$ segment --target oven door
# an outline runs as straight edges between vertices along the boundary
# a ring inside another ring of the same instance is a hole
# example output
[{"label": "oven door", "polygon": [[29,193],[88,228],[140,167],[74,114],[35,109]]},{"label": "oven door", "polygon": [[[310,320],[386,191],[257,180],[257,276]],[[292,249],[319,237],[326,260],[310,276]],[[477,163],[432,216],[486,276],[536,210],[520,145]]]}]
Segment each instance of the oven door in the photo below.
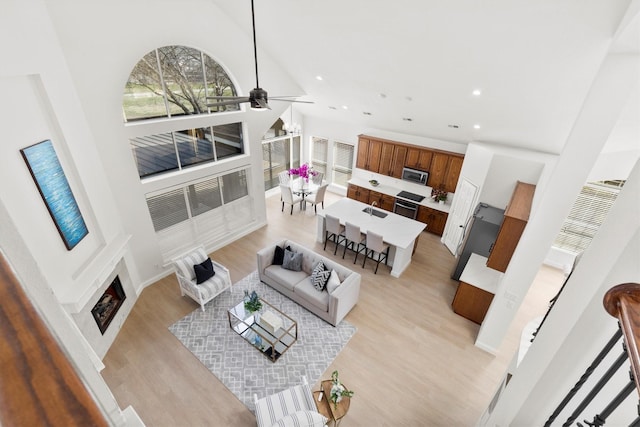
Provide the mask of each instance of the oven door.
[{"label": "oven door", "polygon": [[394,207],[394,213],[413,219],[417,218],[418,205],[410,202],[402,201],[396,199]]}]

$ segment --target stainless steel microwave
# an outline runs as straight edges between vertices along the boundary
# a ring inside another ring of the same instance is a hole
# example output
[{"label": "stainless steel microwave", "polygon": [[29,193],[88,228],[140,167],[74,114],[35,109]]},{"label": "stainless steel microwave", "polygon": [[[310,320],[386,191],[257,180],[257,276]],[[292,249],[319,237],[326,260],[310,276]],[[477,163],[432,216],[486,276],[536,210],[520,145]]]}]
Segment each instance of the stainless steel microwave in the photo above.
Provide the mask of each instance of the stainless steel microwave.
[{"label": "stainless steel microwave", "polygon": [[411,182],[422,185],[426,185],[428,179],[429,173],[424,171],[404,167],[402,174],[402,180]]}]

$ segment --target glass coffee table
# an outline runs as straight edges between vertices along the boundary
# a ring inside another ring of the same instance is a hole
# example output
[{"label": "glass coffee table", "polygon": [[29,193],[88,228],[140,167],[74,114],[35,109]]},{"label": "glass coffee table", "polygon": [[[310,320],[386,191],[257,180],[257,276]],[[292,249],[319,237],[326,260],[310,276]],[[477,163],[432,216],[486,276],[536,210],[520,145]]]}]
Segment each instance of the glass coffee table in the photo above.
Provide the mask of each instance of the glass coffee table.
[{"label": "glass coffee table", "polygon": [[254,347],[274,363],[297,341],[298,326],[296,321],[260,297],[263,306],[259,313],[245,311],[244,300],[227,310],[230,327]]}]

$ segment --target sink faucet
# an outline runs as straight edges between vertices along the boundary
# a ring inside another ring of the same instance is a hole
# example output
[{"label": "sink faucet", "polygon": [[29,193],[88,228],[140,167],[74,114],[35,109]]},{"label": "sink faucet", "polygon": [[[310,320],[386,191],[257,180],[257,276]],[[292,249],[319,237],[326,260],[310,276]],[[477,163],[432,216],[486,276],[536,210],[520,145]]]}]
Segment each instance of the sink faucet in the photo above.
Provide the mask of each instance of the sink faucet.
[{"label": "sink faucet", "polygon": [[370,205],[369,210],[370,216],[372,216],[373,211],[373,207],[377,205],[376,201],[374,201],[376,200],[372,201],[371,206]]}]

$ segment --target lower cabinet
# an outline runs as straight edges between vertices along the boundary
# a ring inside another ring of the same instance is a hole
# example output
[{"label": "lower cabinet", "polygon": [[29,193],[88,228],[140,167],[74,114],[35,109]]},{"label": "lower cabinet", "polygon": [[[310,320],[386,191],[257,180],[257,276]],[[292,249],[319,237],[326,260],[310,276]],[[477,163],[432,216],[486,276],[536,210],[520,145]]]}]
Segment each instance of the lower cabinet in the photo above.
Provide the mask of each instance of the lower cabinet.
[{"label": "lower cabinet", "polygon": [[428,224],[425,230],[434,234],[441,236],[443,235],[444,230],[448,216],[449,215],[445,212],[423,206],[419,206],[417,217],[416,219],[421,222]]},{"label": "lower cabinet", "polygon": [[395,197],[384,194],[371,190],[369,194],[368,204],[372,204],[375,200],[376,206],[384,210],[392,212],[394,208],[395,201]]},{"label": "lower cabinet", "polygon": [[493,299],[494,294],[461,281],[458,287],[452,303],[453,311],[458,314],[478,324],[482,324],[485,316]]},{"label": "lower cabinet", "polygon": [[370,189],[363,188],[353,184],[349,184],[347,191],[347,197],[361,202],[369,205]]}]

